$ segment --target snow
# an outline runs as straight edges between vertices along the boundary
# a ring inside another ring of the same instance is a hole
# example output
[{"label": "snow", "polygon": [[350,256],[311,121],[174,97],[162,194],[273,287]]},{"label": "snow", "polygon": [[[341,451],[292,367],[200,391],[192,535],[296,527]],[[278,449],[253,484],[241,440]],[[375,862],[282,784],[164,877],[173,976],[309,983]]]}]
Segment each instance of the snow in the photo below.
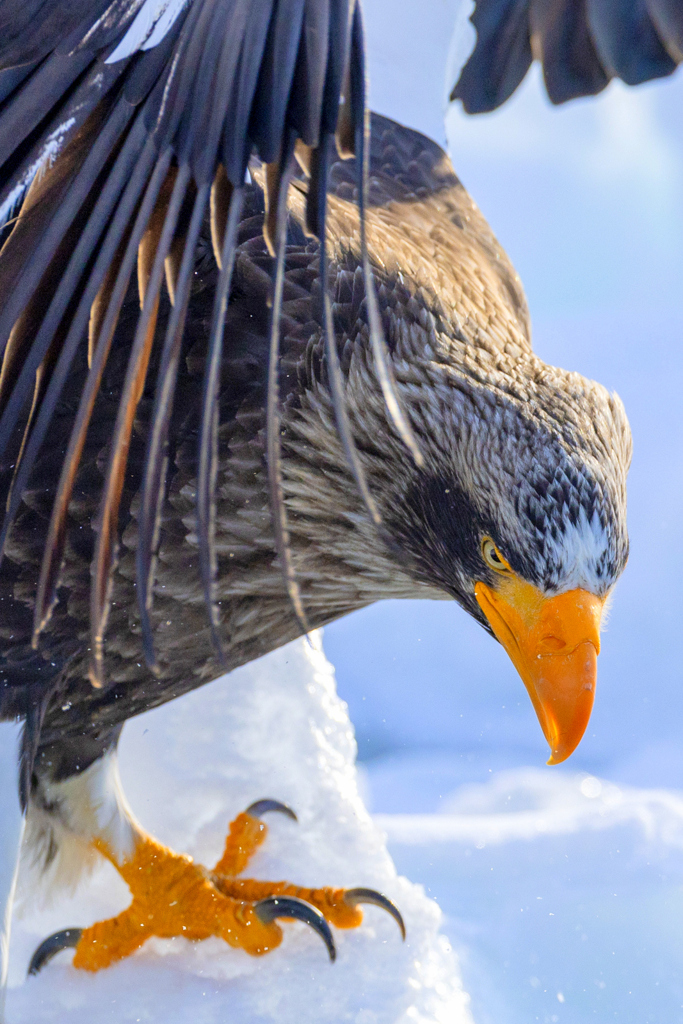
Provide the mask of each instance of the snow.
[{"label": "snow", "polygon": [[313,645],[300,640],[199,690],[128,722],[119,746],[123,788],[138,819],[161,840],[209,865],[219,858],[229,820],[256,799],[273,796],[295,808],[299,822],[270,814],[268,841],[249,866],[248,875],[262,879],[288,879],[304,885],[371,886],[395,899],[405,918],[408,939],[403,945],[395,922],[385,912],[369,906],[361,929],[335,932],[339,959],[332,965],[318,936],[301,924],[286,924],[283,946],[260,960],[213,940],[193,945],[184,939],[151,941],[130,959],[94,977],[70,967],[71,952],[62,953],[37,977],[24,981],[27,964],[35,947],[46,935],[65,927],[88,924],[121,911],[129,901],[127,888],[107,863],[70,898],[59,899],[47,909],[38,911],[24,881],[24,911],[14,923],[7,1008],[7,1024],[37,1024],[67,1017],[71,1024],[93,1024],[107,1021],[224,1022],[227,1010],[241,1024],[302,1024],[308,1020],[362,1024],[471,1024],[456,959],[440,930],[441,912],[419,887],[397,876],[382,835],[361,801],[355,764],[356,746],[346,708],[336,695],[333,671],[313,636]]},{"label": "snow", "polygon": [[493,774],[488,782],[461,787],[445,804],[443,815],[380,815],[377,819],[388,835],[390,849],[399,870],[422,879],[447,916],[446,931],[461,956],[463,974],[477,1024],[527,1024],[534,1021],[579,1024],[592,1020],[620,1020],[651,1024],[679,1024],[683,1019],[682,951],[683,943],[683,794],[623,787],[583,774],[527,768]]},{"label": "snow", "polygon": [[[13,928],[6,1024],[38,1024],[68,1018],[72,1024],[127,1022],[224,1024],[227,1012],[242,1024],[318,1024],[527,1024],[531,1021],[583,1024],[588,1020],[636,1020],[641,1024],[683,1023],[683,988],[680,977],[683,943],[683,793],[621,786],[582,772],[536,768],[490,771],[474,758],[436,752],[406,752],[357,771],[352,727],[316,635],[314,648],[302,640],[126,724],[120,746],[123,787],[137,816],[158,838],[210,865],[219,856],[228,820],[255,799],[270,795],[295,806],[300,822],[270,814],[268,839],[246,873],[261,878],[288,878],[306,885],[371,885],[391,895],[405,915],[408,937],[403,945],[394,922],[378,908],[367,908],[361,929],[336,933],[338,961],[330,965],[320,939],[302,924],[286,924],[283,946],[259,960],[216,941],[152,940],[129,960],[93,976],[72,969],[70,952],[61,953],[37,978],[23,980],[34,947],[50,932],[117,913],[129,901],[124,883],[106,863],[75,892],[40,910],[27,892]],[[383,806],[432,806],[432,812],[367,814],[360,792],[369,785],[369,798]]]}]

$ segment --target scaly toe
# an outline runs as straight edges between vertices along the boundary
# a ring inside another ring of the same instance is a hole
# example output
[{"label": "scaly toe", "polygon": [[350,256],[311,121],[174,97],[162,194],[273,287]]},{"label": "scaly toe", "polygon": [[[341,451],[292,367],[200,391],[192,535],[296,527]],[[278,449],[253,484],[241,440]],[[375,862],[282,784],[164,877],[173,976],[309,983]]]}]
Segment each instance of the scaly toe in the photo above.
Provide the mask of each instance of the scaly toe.
[{"label": "scaly toe", "polygon": [[405,940],[405,925],[400,911],[390,899],[376,890],[367,888],[335,889],[328,887],[314,889],[297,886],[285,881],[267,882],[250,879],[224,877],[212,874],[211,877],[217,889],[225,896],[235,900],[242,900],[255,903],[273,897],[295,897],[319,909],[326,920],[337,927],[347,929],[358,927],[362,923],[363,917],[360,905],[371,904],[383,909],[393,917]]},{"label": "scaly toe", "polygon": [[238,815],[230,824],[222,856],[213,868],[213,874],[233,877],[244,871],[251,858],[264,841],[267,834],[267,827],[260,819],[263,814],[273,811],[279,812],[297,822],[297,817],[293,810],[279,801],[268,798],[254,802],[243,812]]}]

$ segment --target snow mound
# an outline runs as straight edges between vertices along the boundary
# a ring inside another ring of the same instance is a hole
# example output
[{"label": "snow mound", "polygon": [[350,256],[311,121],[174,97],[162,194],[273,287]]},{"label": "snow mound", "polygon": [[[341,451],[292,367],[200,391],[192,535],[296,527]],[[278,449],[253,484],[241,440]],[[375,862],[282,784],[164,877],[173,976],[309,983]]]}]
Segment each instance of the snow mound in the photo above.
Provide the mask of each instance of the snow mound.
[{"label": "snow mound", "polygon": [[[588,774],[551,769],[524,768],[489,775],[489,782],[463,785],[442,800],[443,815],[381,815],[376,819],[388,833],[389,849],[399,870],[424,882],[445,913],[444,929],[460,954],[463,975],[476,1024],[585,1024],[589,1021],[632,1021],[641,1024],[683,1024],[683,795],[672,791],[626,787]],[[394,783],[400,782],[396,765]]]},{"label": "snow mound", "polygon": [[121,911],[129,901],[128,890],[114,870],[106,863],[71,897],[61,897],[47,909],[25,912],[13,925],[7,1024],[35,1024],[67,1018],[71,1024],[142,1022],[224,1024],[226,1013],[241,1024],[303,1024],[311,1022],[366,1024],[469,1024],[471,1019],[456,960],[445,937],[439,934],[441,912],[419,887],[398,876],[381,833],[368,814],[359,795],[355,762],[356,744],[345,706],[336,695],[333,671],[315,636],[312,643],[296,642],[213,683],[127,723],[120,744],[121,774],[126,795],[142,824],[165,843],[211,865],[220,855],[228,822],[252,801],[274,796],[296,809],[299,824],[274,813],[268,816],[269,836],[246,872],[251,878],[292,880],[303,885],[372,886],[396,900],[405,918],[408,936],[403,945],[394,921],[378,908],[367,908],[361,929],[336,932],[338,962],[330,964],[319,938],[302,924],[285,923],[282,947],[258,960],[215,940],[194,944],[183,939],[150,941],[136,955],[92,977],[70,967],[70,953],[62,953],[36,978],[24,980],[28,960],[37,943],[54,930],[89,923]]}]

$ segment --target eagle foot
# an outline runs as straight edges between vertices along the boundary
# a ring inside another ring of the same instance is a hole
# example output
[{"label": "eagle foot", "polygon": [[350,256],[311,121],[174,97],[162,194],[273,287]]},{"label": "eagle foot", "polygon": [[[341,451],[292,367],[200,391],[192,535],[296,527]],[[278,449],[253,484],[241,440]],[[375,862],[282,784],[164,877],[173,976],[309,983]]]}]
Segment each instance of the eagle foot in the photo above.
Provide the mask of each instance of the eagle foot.
[{"label": "eagle foot", "polygon": [[287,882],[267,882],[236,878],[265,839],[268,830],[258,815],[276,810],[297,820],[293,812],[280,802],[267,800],[252,805],[231,823],[223,854],[212,871],[193,861],[189,856],[175,853],[144,833],[138,836],[131,856],[121,859],[98,841],[97,848],[113,863],[132,891],[132,903],[121,914],[83,929],[70,928],[46,939],[35,952],[28,972],[35,974],[61,949],[75,947],[74,967],[95,972],[130,955],[151,937],[172,938],[180,936],[196,941],[214,936],[253,955],[262,955],[279,946],[283,938],[277,919],[298,919],[311,926],[325,943],[331,960],[335,960],[336,952],[329,922],[341,928],[355,928],[362,922],[361,904],[369,903],[382,907],[395,918],[405,939],[405,929],[400,912],[388,898],[372,889],[303,888]]},{"label": "eagle foot", "polygon": [[263,813],[278,811],[297,822],[297,817],[294,811],[286,805],[273,799],[263,799],[253,803],[230,823],[223,854],[213,869],[214,873],[225,876],[235,876],[243,871],[251,858],[264,841],[267,833],[267,826],[260,820]]},{"label": "eagle foot", "polygon": [[272,899],[295,898],[304,901],[317,909],[327,921],[340,928],[354,928],[361,924],[363,917],[358,905],[365,904],[376,905],[387,911],[396,921],[405,941],[405,926],[401,915],[394,903],[381,893],[367,888],[356,888],[349,890],[326,887],[316,889],[297,886],[286,882],[266,882],[236,878],[246,867],[249,861],[267,835],[267,827],[259,818],[268,811],[278,811],[297,821],[295,813],[287,805],[268,799],[255,802],[231,822],[223,854],[210,874],[213,884],[225,897],[252,902],[267,901]]}]

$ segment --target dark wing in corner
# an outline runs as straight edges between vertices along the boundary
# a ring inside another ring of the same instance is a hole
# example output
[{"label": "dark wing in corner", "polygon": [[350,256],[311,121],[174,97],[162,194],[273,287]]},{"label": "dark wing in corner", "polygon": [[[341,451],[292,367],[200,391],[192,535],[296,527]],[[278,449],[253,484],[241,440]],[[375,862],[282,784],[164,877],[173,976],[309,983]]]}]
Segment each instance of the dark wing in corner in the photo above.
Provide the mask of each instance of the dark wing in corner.
[{"label": "dark wing in corner", "polygon": [[679,0],[477,0],[471,19],[477,31],[476,45],[451,93],[451,99],[460,99],[468,113],[488,112],[503,104],[521,83],[534,59],[541,63],[548,96],[557,105],[573,98],[597,94],[615,77],[631,86],[671,74],[683,59],[683,3]]},{"label": "dark wing in corner", "polygon": [[[219,268],[204,385],[197,506],[200,560],[208,609],[214,624],[212,520],[216,451],[216,399],[235,244],[248,160],[255,154],[266,166],[266,239],[283,266],[287,190],[295,156],[311,175],[306,223],[312,234],[324,235],[327,182],[335,141],[342,154],[356,152],[362,175],[367,164],[364,53],[360,6],[353,0],[0,0],[0,245],[0,468],[8,480],[0,556],[38,453],[49,440],[50,422],[79,346],[87,346],[89,369],[67,450],[55,454],[63,464],[42,561],[35,603],[34,644],[49,617],[60,581],[67,506],[130,277],[136,270],[141,310],[131,338],[129,362],[101,496],[91,592],[92,682],[102,683],[102,639],[109,607],[110,574],[118,546],[118,512],[137,404],[144,387],[153,346],[161,345],[154,414],[148,436],[138,551],[137,590],[148,661],[154,667],[149,618],[160,505],[165,485],[165,452],[198,239],[205,214],[209,210],[213,247]],[[286,532],[278,471],[277,393],[269,401],[270,463],[276,533],[290,593],[296,606],[297,584],[288,568]],[[165,333],[156,331],[160,292],[165,283],[174,309]],[[272,363],[278,358],[278,275],[274,275]]]}]

